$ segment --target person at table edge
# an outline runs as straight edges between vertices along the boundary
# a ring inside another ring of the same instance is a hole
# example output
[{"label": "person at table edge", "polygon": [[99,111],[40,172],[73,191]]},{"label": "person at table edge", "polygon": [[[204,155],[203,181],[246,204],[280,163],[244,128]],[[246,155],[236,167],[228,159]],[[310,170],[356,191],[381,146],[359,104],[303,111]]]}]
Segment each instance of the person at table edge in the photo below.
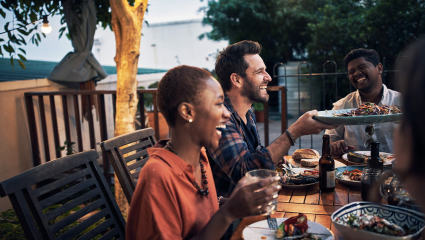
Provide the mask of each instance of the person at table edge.
[{"label": "person at table edge", "polygon": [[[369,102],[375,103],[380,106],[385,105],[391,106],[392,105],[400,106],[401,97],[399,92],[389,89],[382,81],[383,66],[380,60],[379,54],[373,49],[358,48],[351,51],[344,57],[344,63],[347,69],[348,78],[350,82],[357,90],[348,94],[347,96],[339,100],[333,104],[333,110],[354,108],[358,108],[362,104]],[[334,129],[328,130],[324,133],[331,135],[331,151],[333,156],[340,156],[350,150],[355,150],[359,151],[366,150],[370,150],[367,143],[370,137],[365,131],[366,125],[341,125]],[[392,142],[394,129],[397,127],[397,123],[392,122],[374,124],[374,137],[380,144],[380,151],[391,153],[393,152],[393,146]]]},{"label": "person at table edge", "polygon": [[311,118],[318,112],[314,110],[305,113],[269,146],[262,146],[256,126],[256,122],[252,106],[253,102],[267,102],[269,98],[266,88],[272,79],[266,71],[266,67],[260,55],[261,45],[257,42],[245,40],[230,45],[220,52],[216,60],[215,69],[221,85],[225,94],[224,104],[231,114],[230,119],[222,133],[218,149],[207,149],[211,164],[218,196],[228,197],[233,190],[237,182],[249,171],[255,169],[274,169],[276,164],[281,160],[298,137],[309,134],[316,134],[327,128],[333,127],[319,122]]}]

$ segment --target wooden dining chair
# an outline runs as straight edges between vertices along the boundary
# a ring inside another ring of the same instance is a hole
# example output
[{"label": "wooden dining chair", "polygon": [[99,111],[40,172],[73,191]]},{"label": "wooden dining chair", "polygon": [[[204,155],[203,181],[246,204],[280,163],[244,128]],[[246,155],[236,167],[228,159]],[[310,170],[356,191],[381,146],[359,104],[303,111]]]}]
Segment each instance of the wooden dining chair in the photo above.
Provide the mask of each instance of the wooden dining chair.
[{"label": "wooden dining chair", "polygon": [[25,233],[27,239],[103,239],[125,239],[125,222],[97,162],[97,151],[92,150],[75,154],[47,162],[0,183],[0,197],[8,195]]},{"label": "wooden dining chair", "polygon": [[146,149],[153,146],[155,144],[154,131],[152,128],[145,128],[134,132],[118,136],[104,141],[100,144],[102,149],[111,163],[114,169],[118,179],[122,187],[124,193],[129,203],[130,203],[132,196],[136,186],[140,170],[144,166],[148,159],[148,154]]}]

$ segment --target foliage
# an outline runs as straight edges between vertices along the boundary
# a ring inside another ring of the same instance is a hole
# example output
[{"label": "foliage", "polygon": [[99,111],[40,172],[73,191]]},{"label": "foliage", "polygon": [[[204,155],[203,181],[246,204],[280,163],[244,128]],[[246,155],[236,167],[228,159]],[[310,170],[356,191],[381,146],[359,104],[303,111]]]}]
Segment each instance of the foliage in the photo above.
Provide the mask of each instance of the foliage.
[{"label": "foliage", "polygon": [[229,40],[231,43],[246,39],[254,40],[259,42],[264,46],[262,54],[265,61],[271,63],[302,58],[305,54],[305,47],[309,40],[307,33],[307,24],[314,20],[314,12],[323,0],[301,0],[297,1],[277,0],[259,1],[261,0],[230,0],[226,1],[221,0],[217,1],[209,1],[206,11],[206,16],[203,20],[203,24],[208,24],[214,27],[212,31],[201,36],[202,37],[206,36],[211,39],[218,40],[222,39]]},{"label": "foliage", "polygon": [[0,240],[17,240],[26,239],[23,230],[17,217],[13,209],[9,209],[5,211],[0,213]]},{"label": "foliage", "polygon": [[425,2],[416,0],[370,0],[366,1],[358,0],[336,1],[328,0],[324,6],[318,9],[318,21],[308,25],[312,41],[307,45],[309,56],[317,64],[323,62],[327,59],[335,60],[338,64],[340,70],[346,70],[341,61],[346,53],[352,49],[362,47],[376,49],[381,56],[384,66],[388,69],[393,68],[395,59],[401,50],[409,43],[425,32]]},{"label": "foliage", "polygon": [[[13,209],[9,209],[0,213],[0,240],[22,240],[26,239],[23,229],[19,220],[14,210]],[[68,216],[73,212],[78,211],[82,209],[83,205],[78,205],[69,211],[64,213],[55,219],[48,223],[53,224],[60,221]],[[74,239],[76,239],[89,232],[105,221],[105,218],[101,218],[101,219],[89,226],[83,231]],[[58,234],[62,234],[68,231],[74,227],[76,227],[81,220],[80,219],[74,222],[60,230]],[[57,208],[63,206],[62,204],[56,204],[50,206],[43,210],[44,214]],[[100,239],[102,236],[98,235],[93,239]]]},{"label": "foliage", "polygon": [[262,111],[264,110],[264,106],[263,103],[257,102],[256,101],[253,105],[254,110],[258,112]]},{"label": "foliage", "polygon": [[75,142],[70,141],[70,142],[66,140],[65,141],[63,146],[59,146],[58,149],[58,151],[61,151],[66,150],[66,155],[71,155],[75,153],[76,151],[74,149],[73,145],[75,145]]},{"label": "foliage", "polygon": [[[26,55],[25,47],[29,41],[32,44],[38,46],[39,44],[46,35],[37,30],[42,21],[41,20],[44,15],[48,15],[50,17],[57,15],[62,15],[59,38],[61,38],[64,34],[67,35],[61,0],[52,0],[48,1],[42,0],[25,1],[9,0],[1,1],[0,12],[0,18],[4,23],[4,31],[0,35],[0,56],[9,56],[11,64],[13,65],[15,60],[16,59],[21,67],[25,68],[24,62],[26,61],[25,55]],[[97,15],[97,22],[104,28],[110,26],[111,18],[111,13],[109,4],[109,0],[95,0]],[[82,0],[76,0],[74,7],[78,9],[81,5],[77,4]],[[13,16],[12,20],[6,21],[11,15]]]},{"label": "foliage", "polygon": [[314,71],[321,71],[323,63],[327,60],[337,61],[339,70],[346,71],[342,63],[343,58],[348,51],[355,48],[363,47],[376,49],[381,55],[387,68],[391,68],[394,61],[400,51],[409,43],[425,32],[425,1],[421,0],[349,0],[345,1],[327,0],[301,0],[297,1],[289,0],[210,0],[206,9],[206,15],[203,22],[212,26],[212,31],[203,35],[215,40],[223,39],[228,40],[232,43],[246,39],[258,41],[264,46],[262,55],[269,68],[276,62],[294,60],[303,60],[308,59],[312,62]]},{"label": "foliage", "polygon": [[[143,94],[143,102],[146,110],[149,111],[153,111],[153,94],[148,93],[144,93],[146,94]],[[148,89],[158,88],[158,86],[159,82],[157,81],[148,86]],[[142,85],[139,89],[145,89]]]}]

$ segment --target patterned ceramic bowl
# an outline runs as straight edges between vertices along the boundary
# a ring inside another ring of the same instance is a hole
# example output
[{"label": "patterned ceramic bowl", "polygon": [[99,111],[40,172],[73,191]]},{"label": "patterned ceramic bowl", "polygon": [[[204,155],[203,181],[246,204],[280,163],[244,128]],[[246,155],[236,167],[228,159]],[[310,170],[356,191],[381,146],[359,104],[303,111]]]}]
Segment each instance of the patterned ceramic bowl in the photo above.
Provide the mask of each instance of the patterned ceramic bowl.
[{"label": "patterned ceramic bowl", "polygon": [[[369,239],[374,239],[378,240],[383,239],[416,239],[421,233],[425,225],[424,214],[414,210],[388,205],[384,205],[367,202],[353,202],[342,207],[332,214],[331,219],[335,227],[345,240],[353,239],[360,239],[364,240]],[[404,236],[392,236],[365,230],[361,230],[353,228],[347,223],[350,216],[354,215],[357,217],[365,214],[370,215],[377,216],[398,225],[406,230],[408,230],[409,234]]]}]

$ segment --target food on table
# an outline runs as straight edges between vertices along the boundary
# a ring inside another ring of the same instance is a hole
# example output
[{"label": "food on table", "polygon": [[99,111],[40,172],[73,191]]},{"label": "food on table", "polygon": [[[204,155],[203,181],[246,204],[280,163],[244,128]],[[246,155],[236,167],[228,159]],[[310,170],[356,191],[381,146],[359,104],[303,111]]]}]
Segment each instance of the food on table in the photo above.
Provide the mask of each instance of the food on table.
[{"label": "food on table", "polygon": [[[366,152],[366,154],[364,154],[357,152],[349,152],[348,151],[347,156],[348,161],[359,163],[367,163],[370,157],[370,152]],[[379,156],[382,160],[384,164],[389,164],[395,159],[395,155],[394,154],[384,153],[380,153]]]},{"label": "food on table", "polygon": [[300,174],[304,176],[318,177],[319,175],[319,171],[317,170],[305,170]]},{"label": "food on table", "polygon": [[348,152],[347,157],[348,160],[352,162],[362,163],[367,162],[368,156],[358,153],[352,152]]},{"label": "food on table", "polygon": [[297,216],[291,217],[287,219],[279,225],[279,226],[275,233],[275,237],[278,239],[281,239],[285,237],[292,236],[301,235],[305,234],[308,228],[307,220],[307,216],[301,213],[300,212]]},{"label": "food on table", "polygon": [[400,107],[396,106],[392,106],[384,105],[380,106],[373,103],[368,102],[359,106],[359,108],[350,111],[350,112],[338,114],[334,114],[334,116],[352,116],[373,115],[381,115],[390,114],[401,113]]},{"label": "food on table", "polygon": [[292,157],[296,162],[301,161],[301,159],[319,159],[320,157],[320,155],[318,151],[313,149],[296,149],[292,155]]},{"label": "food on table", "polygon": [[316,167],[319,163],[319,158],[314,158],[310,159],[301,159],[300,162],[301,166],[308,167]]},{"label": "food on table", "polygon": [[283,184],[288,185],[299,185],[306,184],[315,183],[319,181],[319,174],[318,170],[310,170],[308,169],[298,173],[291,172],[291,171],[287,169],[283,169],[284,173],[281,180]]},{"label": "food on table", "polygon": [[346,221],[339,218],[335,219],[337,223],[344,224],[356,229],[369,231],[377,233],[389,235],[394,236],[404,236],[408,234],[408,232],[400,226],[380,217],[367,214],[363,214],[359,216],[351,214]]},{"label": "food on table", "polygon": [[349,171],[350,170],[345,170],[342,174],[346,176],[351,180],[356,181],[361,181],[362,171],[358,169],[356,169]]}]

